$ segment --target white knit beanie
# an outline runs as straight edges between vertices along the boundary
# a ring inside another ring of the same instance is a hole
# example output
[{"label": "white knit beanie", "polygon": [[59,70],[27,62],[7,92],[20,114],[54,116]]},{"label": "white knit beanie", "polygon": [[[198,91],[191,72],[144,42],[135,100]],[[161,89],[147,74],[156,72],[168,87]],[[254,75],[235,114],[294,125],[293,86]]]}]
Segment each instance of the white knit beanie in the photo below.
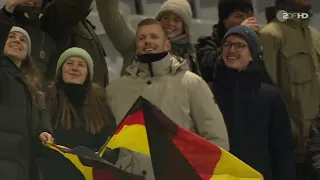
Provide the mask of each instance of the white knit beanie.
[{"label": "white knit beanie", "polygon": [[176,15],[182,19],[186,27],[187,33],[189,33],[189,29],[191,25],[192,17],[192,10],[190,4],[187,0],[166,0],[168,1],[164,2],[160,9],[157,13],[155,17],[156,20],[160,21],[160,20],[165,13],[171,13],[175,15]]},{"label": "white knit beanie", "polygon": [[72,47],[63,52],[59,58],[56,69],[56,75],[59,71],[59,70],[65,62],[66,61],[70,58],[73,57],[79,57],[86,61],[90,77],[91,81],[93,78],[93,68],[94,64],[92,59],[91,57],[86,50],[76,47]]},{"label": "white knit beanie", "polygon": [[17,32],[22,34],[27,38],[28,44],[28,55],[30,58],[31,54],[31,39],[27,31],[20,27],[14,26],[13,26],[10,32]]}]

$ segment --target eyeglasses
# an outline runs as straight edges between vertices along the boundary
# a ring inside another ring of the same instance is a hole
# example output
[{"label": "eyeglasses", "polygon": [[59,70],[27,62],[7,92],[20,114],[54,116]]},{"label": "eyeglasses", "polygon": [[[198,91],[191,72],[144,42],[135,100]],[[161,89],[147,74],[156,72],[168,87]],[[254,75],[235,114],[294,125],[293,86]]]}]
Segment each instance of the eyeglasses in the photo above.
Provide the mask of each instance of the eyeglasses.
[{"label": "eyeglasses", "polygon": [[232,45],[234,47],[235,51],[238,51],[245,48],[246,47],[248,46],[244,44],[239,42],[231,43],[233,42],[225,42],[224,44],[223,42],[223,46],[222,44],[224,50],[231,49]]}]

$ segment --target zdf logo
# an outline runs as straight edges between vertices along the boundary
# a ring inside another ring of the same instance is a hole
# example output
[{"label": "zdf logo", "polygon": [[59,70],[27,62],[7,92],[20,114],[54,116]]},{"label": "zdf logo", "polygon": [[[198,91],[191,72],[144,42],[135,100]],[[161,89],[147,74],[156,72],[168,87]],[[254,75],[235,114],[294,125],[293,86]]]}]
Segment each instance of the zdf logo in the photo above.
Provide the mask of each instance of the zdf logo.
[{"label": "zdf logo", "polygon": [[309,18],[309,14],[307,13],[291,13],[285,11],[285,10],[282,10],[278,11],[278,12],[276,16],[277,18],[280,22],[283,22],[289,19],[307,19]]}]

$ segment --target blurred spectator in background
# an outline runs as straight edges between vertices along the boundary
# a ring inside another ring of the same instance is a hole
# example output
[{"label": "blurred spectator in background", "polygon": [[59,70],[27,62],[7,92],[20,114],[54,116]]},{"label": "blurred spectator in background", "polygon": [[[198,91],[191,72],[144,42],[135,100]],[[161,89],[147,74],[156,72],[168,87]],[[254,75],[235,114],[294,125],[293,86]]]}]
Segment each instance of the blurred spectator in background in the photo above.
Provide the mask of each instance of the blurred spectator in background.
[{"label": "blurred spectator in background", "polygon": [[320,178],[320,118],[319,113],[318,115],[313,123],[311,128],[308,146],[308,156],[307,160],[308,166],[307,164],[308,169],[307,170],[307,174],[308,180],[319,180]]},{"label": "blurred spectator in background", "polygon": [[12,180],[36,180],[40,178],[36,166],[36,159],[40,149],[37,148],[40,144],[39,137],[42,142],[48,141],[53,141],[51,125],[49,119],[38,116],[41,108],[43,108],[44,104],[43,94],[38,85],[39,81],[41,75],[34,66],[30,57],[31,51],[31,42],[29,34],[22,28],[15,26],[11,28],[10,23],[5,23],[0,17],[0,47],[4,47],[3,52],[0,56],[0,87],[1,91],[0,98],[0,115],[1,119],[0,124],[0,173],[1,179]]},{"label": "blurred spectator in background", "polygon": [[212,89],[225,120],[228,132],[230,144],[230,152],[244,162],[261,173],[264,177],[264,180],[295,180],[295,173],[293,143],[289,118],[285,104],[279,91],[273,86],[263,83],[265,72],[262,57],[261,47],[256,34],[253,30],[246,26],[237,26],[228,30],[222,42],[222,59],[217,60]]},{"label": "blurred spectator in background", "polygon": [[0,16],[10,16],[14,22],[19,24],[25,28],[29,33],[33,42],[32,56],[35,60],[37,66],[46,78],[46,82],[52,80],[55,74],[55,67],[60,54],[70,47],[80,47],[88,51],[91,55],[94,61],[95,67],[95,72],[93,81],[104,87],[108,84],[108,71],[105,59],[104,58],[106,54],[97,36],[94,31],[94,27],[86,18],[89,14],[92,0],[11,0],[7,0],[6,4],[2,9]]},{"label": "blurred spectator in background", "polygon": [[[94,71],[94,65],[91,56],[83,49],[74,47],[67,50],[61,55],[57,63],[56,74],[56,80],[50,87],[48,97],[48,108],[53,126],[55,135],[55,143],[72,149],[80,146],[84,146],[96,152],[98,152],[107,139],[114,131],[116,127],[115,120],[107,104],[107,98],[105,89],[92,82]],[[55,151],[47,150],[49,151],[46,155],[45,162],[42,166],[44,180],[54,180],[58,179],[79,180],[84,179],[82,174],[66,159]],[[114,163],[117,159],[116,153],[113,157],[109,157]]]},{"label": "blurred spectator in background", "polygon": [[276,10],[265,12],[272,13],[276,13],[280,10],[284,10],[290,13],[309,13],[309,18],[305,19],[299,18],[284,19],[282,14],[267,14],[268,20],[274,19],[261,30],[259,38],[263,47],[264,55],[264,59],[268,73],[273,81],[281,91],[285,99],[290,117],[295,144],[297,171],[298,180],[305,180],[306,168],[305,164],[308,138],[311,126],[314,119],[319,111],[320,105],[320,66],[319,62],[320,44],[320,33],[315,29],[309,26],[312,14],[310,13],[311,5],[311,0],[276,0]]},{"label": "blurred spectator in background", "polygon": [[255,32],[259,32],[259,24],[253,16],[253,8],[251,0],[220,0],[218,4],[218,12],[219,22],[213,26],[213,31],[211,36],[203,37],[199,38],[195,47],[196,51],[197,58],[199,62],[202,76],[204,80],[208,83],[212,82],[212,75],[214,71],[214,65],[216,61],[221,54],[221,42],[227,30],[235,26],[240,25],[246,25],[253,29]]},{"label": "blurred spectator in background", "polygon": [[[192,18],[192,12],[190,4],[187,0],[168,0],[162,5],[155,17],[162,25],[164,27],[167,34],[172,45],[171,53],[179,57],[186,59],[189,65],[189,70],[199,75],[200,75],[200,71],[198,63],[195,56],[190,34],[190,29]],[[119,9],[118,0],[96,0],[97,7],[101,23],[102,23],[107,34],[114,46],[122,55],[124,60],[122,72],[121,74],[123,75],[127,67],[132,64],[136,57],[135,56],[136,49],[135,44],[135,32],[126,21]]]},{"label": "blurred spectator in background", "polygon": [[[170,42],[161,23],[154,19],[145,19],[139,23],[136,36],[137,57],[137,61],[127,68],[127,74],[111,82],[107,88],[108,100],[111,109],[115,116],[117,123],[121,121],[137,99],[142,96],[148,100],[160,109],[171,119],[176,123],[198,134],[208,140],[215,143],[225,150],[229,150],[228,135],[221,113],[208,86],[202,78],[188,70],[188,64],[186,60],[172,56],[169,52],[171,47]],[[138,155],[131,159],[125,156],[119,157],[119,163],[126,170],[131,170],[133,174],[142,175],[141,172],[147,172],[146,176],[146,180],[153,180],[153,175],[151,161],[150,157],[143,158],[143,155]]]}]

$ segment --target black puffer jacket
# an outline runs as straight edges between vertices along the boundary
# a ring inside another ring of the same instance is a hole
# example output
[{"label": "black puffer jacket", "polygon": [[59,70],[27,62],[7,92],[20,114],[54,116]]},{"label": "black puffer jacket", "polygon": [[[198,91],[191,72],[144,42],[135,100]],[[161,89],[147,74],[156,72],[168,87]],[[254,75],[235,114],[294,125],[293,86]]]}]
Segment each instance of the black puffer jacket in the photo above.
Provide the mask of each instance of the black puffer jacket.
[{"label": "black puffer jacket", "polygon": [[[33,107],[31,95],[23,74],[17,66],[16,66],[11,59],[3,54],[0,54],[0,61],[0,128],[0,173],[1,179],[8,180],[35,180],[38,178],[37,174],[37,170],[35,167],[35,160],[37,153],[34,144],[40,143],[39,134],[44,131],[50,131],[51,127],[48,119],[38,115],[39,111]],[[11,25],[0,18],[0,48],[3,49],[11,27]]]}]

